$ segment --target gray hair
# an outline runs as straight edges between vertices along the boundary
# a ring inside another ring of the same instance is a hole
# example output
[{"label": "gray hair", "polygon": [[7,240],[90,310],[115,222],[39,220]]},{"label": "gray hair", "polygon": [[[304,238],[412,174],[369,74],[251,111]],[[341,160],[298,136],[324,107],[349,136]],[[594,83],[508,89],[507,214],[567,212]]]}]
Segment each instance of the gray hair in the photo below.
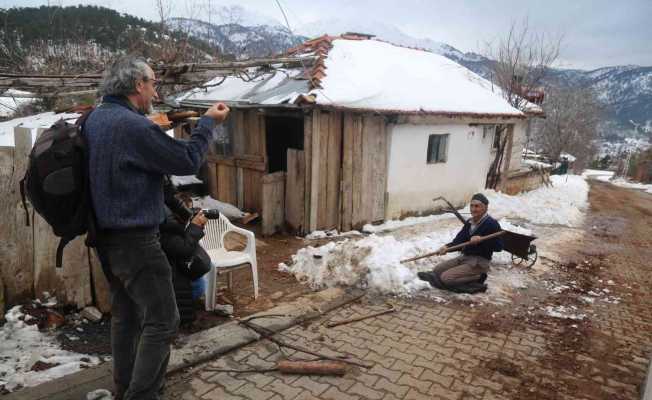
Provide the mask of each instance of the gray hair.
[{"label": "gray hair", "polygon": [[105,71],[102,84],[99,92],[103,96],[109,95],[114,96],[126,96],[136,93],[136,83],[138,80],[147,79],[147,70],[148,64],[144,58],[135,56],[125,56],[116,61]]}]

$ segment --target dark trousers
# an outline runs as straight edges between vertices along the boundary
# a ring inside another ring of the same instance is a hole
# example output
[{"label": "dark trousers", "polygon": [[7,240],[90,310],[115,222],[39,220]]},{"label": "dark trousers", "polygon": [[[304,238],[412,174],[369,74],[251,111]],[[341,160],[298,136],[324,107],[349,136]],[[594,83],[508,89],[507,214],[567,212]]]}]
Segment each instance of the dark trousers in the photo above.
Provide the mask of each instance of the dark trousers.
[{"label": "dark trousers", "polygon": [[480,256],[470,256],[463,255],[441,262],[435,267],[433,272],[439,275],[442,282],[447,286],[454,286],[477,281],[481,278],[482,274],[486,274],[489,270],[490,261]]},{"label": "dark trousers", "polygon": [[167,259],[161,248],[157,230],[142,230],[102,232],[99,236],[97,250],[104,271],[110,284],[111,294],[111,340],[113,363],[113,375],[117,399],[132,400],[142,400],[159,399],[170,355],[171,343],[177,333],[179,320],[171,277],[171,268]]}]

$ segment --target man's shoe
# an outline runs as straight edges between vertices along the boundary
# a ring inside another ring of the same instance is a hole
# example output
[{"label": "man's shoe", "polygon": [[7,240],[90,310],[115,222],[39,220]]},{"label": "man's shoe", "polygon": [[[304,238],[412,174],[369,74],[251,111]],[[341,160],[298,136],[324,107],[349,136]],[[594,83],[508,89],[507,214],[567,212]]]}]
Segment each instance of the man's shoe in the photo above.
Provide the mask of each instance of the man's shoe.
[{"label": "man's shoe", "polygon": [[434,276],[434,272],[418,272],[417,275],[419,279],[427,282],[432,286],[434,287],[435,286],[434,281],[435,280]]}]

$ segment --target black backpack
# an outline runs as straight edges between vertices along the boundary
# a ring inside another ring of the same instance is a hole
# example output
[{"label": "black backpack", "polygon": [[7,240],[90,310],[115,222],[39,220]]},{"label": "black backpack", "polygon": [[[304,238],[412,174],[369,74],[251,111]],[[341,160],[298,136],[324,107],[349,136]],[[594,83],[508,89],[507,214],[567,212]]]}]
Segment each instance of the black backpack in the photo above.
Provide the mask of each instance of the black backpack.
[{"label": "black backpack", "polygon": [[[88,170],[88,145],[82,130],[85,122],[91,111],[85,112],[73,125],[62,120],[57,122],[39,136],[31,151],[25,176],[20,183],[20,187],[23,204],[27,213],[25,196],[29,199],[36,212],[41,215],[52,228],[55,235],[61,238],[56,252],[56,267],[61,268],[64,247],[76,237],[87,233],[86,246],[94,246],[95,233],[94,216],[90,194]],[[29,226],[29,215],[27,214],[27,225]]]}]

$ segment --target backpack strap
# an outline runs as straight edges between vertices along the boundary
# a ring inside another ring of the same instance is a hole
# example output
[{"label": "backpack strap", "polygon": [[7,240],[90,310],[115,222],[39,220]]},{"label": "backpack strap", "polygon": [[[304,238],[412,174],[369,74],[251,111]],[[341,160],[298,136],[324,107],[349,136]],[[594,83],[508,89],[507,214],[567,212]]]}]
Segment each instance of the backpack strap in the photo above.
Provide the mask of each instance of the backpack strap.
[{"label": "backpack strap", "polygon": [[29,212],[28,210],[25,192],[25,178],[24,178],[20,180],[19,185],[22,202],[25,212],[26,222],[26,226],[30,226]]},{"label": "backpack strap", "polygon": [[95,108],[92,108],[88,110],[83,112],[81,116],[76,120],[75,125],[76,126],[80,127],[82,129],[87,119],[94,109]]},{"label": "backpack strap", "polygon": [[69,238],[65,236],[61,238],[57,247],[56,256],[56,268],[62,268],[62,260],[64,247],[72,240]]}]

